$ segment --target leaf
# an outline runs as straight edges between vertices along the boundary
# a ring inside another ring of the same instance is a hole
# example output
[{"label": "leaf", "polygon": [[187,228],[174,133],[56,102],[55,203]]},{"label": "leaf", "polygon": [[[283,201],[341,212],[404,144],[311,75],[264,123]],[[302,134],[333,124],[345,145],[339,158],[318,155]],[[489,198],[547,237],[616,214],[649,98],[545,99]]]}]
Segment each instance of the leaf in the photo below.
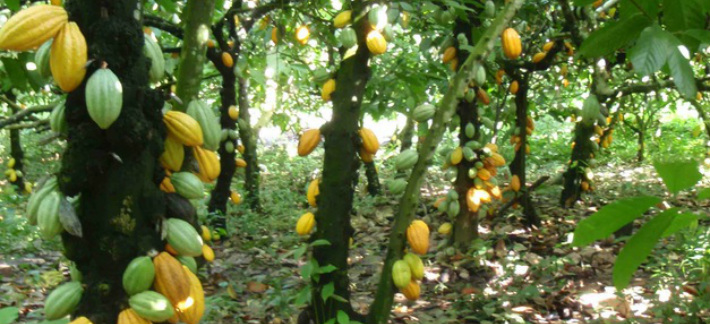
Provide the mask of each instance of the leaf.
[{"label": "leaf", "polygon": [[19,309],[16,307],[5,307],[0,309],[0,324],[9,324],[14,322],[19,316]]},{"label": "leaf", "polygon": [[340,324],[350,324],[350,320],[348,314],[345,312],[341,310],[338,310],[337,315],[337,322]]},{"label": "leaf", "polygon": [[659,70],[665,65],[670,52],[673,48],[669,41],[669,34],[661,29],[658,25],[655,24],[644,29],[636,43],[633,47],[629,49],[629,56],[635,71],[643,76],[649,75]]},{"label": "leaf", "polygon": [[697,162],[691,160],[689,161],[661,162],[654,162],[653,164],[656,171],[662,179],[667,188],[671,193],[676,194],[680,191],[688,189],[696,184],[702,178],[702,174],[699,171]]},{"label": "leaf", "polygon": [[593,4],[596,1],[594,0],[574,0],[573,2],[574,6],[584,6]]},{"label": "leaf", "polygon": [[640,216],[651,207],[661,202],[660,198],[649,196],[636,197],[620,199],[603,207],[597,212],[579,222],[575,230],[572,246],[584,246],[589,244],[596,240],[605,238],[626,224]]},{"label": "leaf", "polygon": [[[619,11],[624,13],[628,15],[637,14],[642,14],[647,17],[657,17],[659,12],[659,6],[660,0],[622,0],[619,6]],[[640,11],[639,6],[641,9]]]},{"label": "leaf", "polygon": [[294,300],[295,306],[299,306],[306,305],[307,303],[311,298],[311,286],[309,285],[307,286],[302,288],[297,295],[295,301]]},{"label": "leaf", "polygon": [[60,200],[59,214],[59,218],[62,225],[65,230],[70,234],[79,237],[83,237],[82,229],[82,225],[77,215],[74,207],[66,198],[62,196]]},{"label": "leaf", "polygon": [[624,46],[632,40],[636,39],[643,29],[648,26],[651,22],[648,18],[639,13],[630,16],[626,19],[618,21],[609,22],[599,29],[593,32],[582,44],[578,52],[579,56],[591,58],[599,57],[610,53]]},{"label": "leaf", "polygon": [[323,324],[336,324],[336,318],[332,318],[330,319]]},{"label": "leaf", "polygon": [[313,259],[310,259],[308,263],[307,261],[301,268],[301,275],[304,280],[308,280],[314,272],[314,271],[318,266],[317,261]]},{"label": "leaf", "polygon": [[175,2],[170,0],[156,0],[156,2],[168,12],[171,13],[177,13],[177,6]]},{"label": "leaf", "polygon": [[683,229],[687,227],[695,228],[698,224],[698,216],[695,214],[689,212],[685,212],[676,216],[673,221],[668,227],[663,234],[662,237],[667,237],[674,234]]},{"label": "leaf", "polygon": [[704,16],[702,1],[708,1],[706,0],[663,0],[663,22],[669,32],[682,31],[690,29],[703,29],[705,26],[705,14]]},{"label": "leaf", "polygon": [[329,241],[324,239],[320,239],[315,241],[314,241],[309,245],[312,247],[325,246],[329,246],[331,245]]},{"label": "leaf", "polygon": [[301,244],[293,253],[296,260],[300,259],[307,251],[308,246],[305,244]]},{"label": "leaf", "polygon": [[24,91],[28,91],[27,77],[26,77],[24,64],[18,59],[8,57],[4,57],[0,59],[2,61],[4,68],[8,75],[13,87],[19,90]]},{"label": "leaf", "polygon": [[671,75],[676,86],[681,95],[687,99],[691,100],[694,99],[697,92],[697,89],[692,68],[688,59],[683,56],[679,49],[676,48],[669,56],[668,63]]},{"label": "leaf", "polygon": [[702,200],[710,198],[710,188],[706,188],[702,189],[698,192],[697,197],[698,200]]},{"label": "leaf", "polygon": [[319,274],[323,274],[330,273],[338,269],[333,265],[328,265],[319,268],[318,271]]},{"label": "leaf", "polygon": [[[19,10],[20,8],[20,0],[5,0],[5,3],[9,9],[13,12],[15,12]],[[1,321],[0,323],[2,323]]]},{"label": "leaf", "polygon": [[329,298],[333,295],[335,290],[333,281],[323,286],[321,293],[321,297],[324,302],[326,302],[328,298]]},{"label": "leaf", "polygon": [[671,223],[677,214],[677,208],[671,208],[656,216],[644,225],[629,239],[624,247],[619,254],[615,262],[613,270],[613,282],[617,290],[622,290],[628,285],[634,273],[638,268],[646,259],[662,235]]}]

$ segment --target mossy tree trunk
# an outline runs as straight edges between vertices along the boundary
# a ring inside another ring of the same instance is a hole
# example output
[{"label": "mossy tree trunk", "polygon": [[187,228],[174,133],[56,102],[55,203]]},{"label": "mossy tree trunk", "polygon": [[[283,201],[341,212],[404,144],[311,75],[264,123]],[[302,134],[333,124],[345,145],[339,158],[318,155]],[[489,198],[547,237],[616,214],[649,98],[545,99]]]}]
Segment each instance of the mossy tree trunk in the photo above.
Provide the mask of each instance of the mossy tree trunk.
[{"label": "mossy tree trunk", "polygon": [[258,164],[257,145],[258,134],[254,130],[251,125],[250,107],[248,95],[248,81],[244,78],[238,77],[238,95],[239,118],[238,122],[239,128],[239,136],[244,147],[243,157],[247,164],[245,171],[245,176],[246,202],[252,210],[261,210],[259,187],[260,177],[260,172]]},{"label": "mossy tree trunk", "polygon": [[206,59],[207,41],[206,35],[208,35],[207,31],[211,25],[211,20],[215,4],[215,0],[188,0],[184,9],[182,19],[185,24],[182,48],[187,50],[180,51],[180,63],[177,73],[176,95],[181,99],[182,104],[177,104],[176,108],[181,111],[185,111],[189,102],[197,98],[199,93],[199,89],[202,78],[203,67]]},{"label": "mossy tree trunk", "polygon": [[540,220],[531,197],[531,193],[526,184],[526,161],[528,142],[527,126],[528,110],[529,105],[527,96],[529,88],[529,84],[531,73],[514,74],[513,79],[519,82],[519,90],[515,95],[516,113],[516,126],[520,131],[518,135],[520,139],[520,146],[516,153],[514,158],[509,167],[512,175],[517,175],[520,181],[521,187],[516,197],[517,201],[523,208],[523,213],[525,217],[525,224],[528,226],[540,226]]},{"label": "mossy tree trunk", "polygon": [[20,129],[10,129],[10,153],[11,157],[15,159],[15,164],[13,168],[17,174],[18,171],[22,176],[18,175],[16,181],[12,182],[16,189],[16,193],[21,193],[25,192],[24,189],[24,152],[22,148],[21,143]]},{"label": "mossy tree trunk", "polygon": [[581,182],[584,176],[585,170],[589,165],[590,160],[593,153],[593,144],[591,138],[594,133],[594,125],[586,125],[582,122],[578,122],[575,127],[573,147],[570,161],[567,170],[563,175],[563,188],[560,199],[560,205],[566,208],[570,207],[577,201],[581,199],[582,190],[581,187]]},{"label": "mossy tree trunk", "polygon": [[380,194],[381,190],[381,185],[379,180],[379,176],[374,161],[370,162],[364,162],[364,164],[367,180],[367,189],[368,193],[372,196],[376,196]]},{"label": "mossy tree trunk", "polygon": [[157,162],[162,151],[165,134],[161,111],[163,100],[158,92],[150,89],[148,85],[149,60],[143,54],[143,33],[135,12],[140,4],[135,0],[96,1],[90,0],[72,0],[65,3],[71,21],[76,21],[87,40],[90,58],[96,61],[88,67],[86,81],[104,60],[121,81],[123,89],[123,105],[121,115],[109,129],[101,130],[88,115],[84,99],[85,83],[67,95],[66,114],[68,126],[67,148],[63,156],[58,180],[61,192],[68,197],[81,195],[77,213],[83,227],[83,237],[79,238],[66,233],[62,235],[66,257],[75,262],[83,276],[83,283],[86,287],[80,304],[74,315],[88,317],[96,324],[114,324],[120,310],[125,306],[127,297],[122,287],[121,278],[126,265],[135,257],[162,247],[160,232],[155,230],[165,213],[165,197],[158,187],[164,173]]},{"label": "mossy tree trunk", "polygon": [[415,122],[411,115],[411,114],[407,115],[405,127],[402,130],[399,135],[400,141],[401,142],[400,153],[412,147],[413,141]]}]

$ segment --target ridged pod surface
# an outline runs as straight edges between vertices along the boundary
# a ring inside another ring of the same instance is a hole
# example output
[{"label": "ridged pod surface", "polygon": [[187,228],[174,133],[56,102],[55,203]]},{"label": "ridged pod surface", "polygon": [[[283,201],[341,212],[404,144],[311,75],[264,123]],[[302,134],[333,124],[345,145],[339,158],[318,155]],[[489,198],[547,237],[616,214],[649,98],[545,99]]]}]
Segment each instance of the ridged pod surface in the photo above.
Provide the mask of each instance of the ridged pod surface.
[{"label": "ridged pod surface", "polygon": [[165,61],[162,50],[158,44],[151,35],[144,35],[144,47],[143,51],[146,56],[151,60],[151,66],[149,72],[149,77],[151,82],[158,82],[163,79],[164,75],[165,67]]},{"label": "ridged pod surface", "polygon": [[0,30],[0,49],[19,51],[26,51],[37,47],[56,35],[68,21],[68,15],[64,8],[42,4],[30,7],[20,11],[8,19]]},{"label": "ridged pod surface", "polygon": [[202,148],[202,147],[197,146],[193,148],[193,155],[198,164],[199,168],[199,173],[197,173],[198,177],[205,183],[209,183],[216,179],[219,175],[221,167],[217,156],[215,152],[208,150]]},{"label": "ridged pod surface", "polygon": [[516,30],[512,28],[508,28],[503,31],[501,38],[503,50],[505,56],[509,59],[517,59],[521,55],[522,51],[522,46],[520,37]]},{"label": "ridged pod surface", "polygon": [[[424,265],[421,259],[416,255],[412,253],[408,253],[402,258],[408,265],[411,271],[411,275],[413,279],[417,279],[418,280],[423,278],[424,274]],[[444,223],[450,225],[452,223]]]},{"label": "ridged pod surface", "polygon": [[321,94],[322,99],[325,101],[330,101],[331,99],[331,94],[335,91],[336,87],[336,83],[335,79],[328,79],[330,80],[326,81],[322,87]]},{"label": "ridged pod surface", "polygon": [[167,136],[164,143],[164,150],[160,158],[161,165],[166,169],[173,171],[178,171],[180,170],[184,160],[184,148],[182,144],[171,136]]},{"label": "ridged pod surface", "polygon": [[393,282],[397,288],[403,288],[407,286],[411,280],[412,277],[411,270],[407,262],[403,260],[398,260],[394,262],[392,269],[392,274]]},{"label": "ridged pod surface", "polygon": [[387,43],[383,35],[379,31],[375,30],[371,30],[368,34],[366,39],[366,43],[369,50],[373,55],[377,55],[385,53],[387,49]]},{"label": "ridged pod surface", "polygon": [[70,322],[69,324],[94,324],[89,319],[83,316],[81,317],[79,317]]},{"label": "ridged pod surface", "polygon": [[313,179],[309,184],[307,191],[307,200],[310,206],[313,207],[317,207],[317,203],[316,198],[319,194],[319,187],[320,179]]},{"label": "ridged pod surface", "polygon": [[340,12],[334,19],[334,23],[333,23],[335,28],[342,28],[349,24],[350,24],[352,15],[352,10],[347,10]]},{"label": "ridged pod surface", "polygon": [[199,280],[196,275],[186,270],[190,285],[190,296],[193,302],[189,307],[184,307],[178,308],[179,319],[186,324],[198,324],[204,313],[205,309],[204,293],[201,282]]},{"label": "ridged pod surface", "polygon": [[176,258],[180,263],[193,273],[197,273],[197,265],[196,260],[192,257],[186,256],[182,256],[178,255]]},{"label": "ridged pod surface", "polygon": [[185,198],[190,199],[198,199],[204,197],[204,185],[197,176],[191,173],[187,172],[177,172],[172,174],[170,180],[177,193]]},{"label": "ridged pod surface", "polygon": [[37,225],[37,213],[41,204],[44,200],[44,198],[54,191],[57,187],[57,181],[56,177],[50,177],[44,184],[40,189],[35,191],[30,198],[27,204],[27,212],[28,220],[31,225]]},{"label": "ridged pod surface", "polygon": [[518,192],[520,190],[521,184],[520,179],[518,175],[513,175],[512,179],[511,180],[511,188],[514,192]]},{"label": "ridged pod surface", "polygon": [[191,224],[183,220],[175,218],[169,218],[164,221],[164,226],[167,226],[167,242],[181,255],[196,257],[201,255],[203,242],[200,235]]},{"label": "ridged pod surface", "polygon": [[320,142],[321,138],[321,134],[319,129],[309,129],[304,132],[301,136],[299,140],[298,148],[298,152],[299,156],[306,156],[312,152],[316,148]]},{"label": "ridged pod surface", "polygon": [[50,126],[51,130],[57,133],[62,134],[66,134],[68,126],[65,116],[65,103],[60,103],[53,109],[50,115]]},{"label": "ridged pod surface", "polygon": [[37,221],[42,238],[46,240],[50,240],[63,231],[63,227],[60,221],[59,214],[59,210],[61,194],[56,191],[51,191],[42,201],[37,212]]},{"label": "ridged pod surface", "polygon": [[188,114],[176,111],[169,111],[164,115],[163,120],[167,128],[169,134],[173,136],[177,141],[187,146],[198,146],[203,144],[203,132],[198,122]]},{"label": "ridged pod surface", "polygon": [[129,296],[148,290],[153,284],[155,276],[155,270],[154,265],[150,257],[146,256],[142,256],[133,259],[124,271],[122,278],[122,284],[124,289]]},{"label": "ridged pod surface", "polygon": [[34,57],[34,61],[37,66],[37,71],[39,72],[40,76],[44,78],[48,78],[51,74],[50,63],[49,58],[50,60],[50,54],[51,46],[53,41],[51,39],[46,42],[40,46],[40,47],[36,52]]},{"label": "ridged pod surface", "polygon": [[362,146],[368,153],[372,154],[376,154],[379,148],[379,142],[376,136],[372,130],[363,127],[359,130],[359,134],[361,138],[362,142]]},{"label": "ridged pod surface", "polygon": [[442,61],[444,64],[448,63],[455,58],[456,58],[457,51],[455,47],[451,46],[449,46],[444,52],[442,59]]},{"label": "ridged pod surface", "polygon": [[354,29],[349,27],[342,29],[340,36],[339,37],[339,38],[342,44],[345,48],[349,48],[355,46],[357,43],[357,35]]},{"label": "ridged pod surface", "polygon": [[45,302],[45,318],[48,320],[55,320],[69,315],[78,305],[83,293],[83,289],[80,282],[69,282],[61,285],[56,288],[50,293]]},{"label": "ridged pod surface", "polygon": [[418,254],[426,254],[428,250],[429,246],[429,229],[427,224],[420,220],[414,220],[409,226],[406,231],[406,236],[412,251]]},{"label": "ridged pod surface", "polygon": [[449,222],[447,222],[445,223],[441,224],[438,229],[437,232],[442,235],[448,235],[451,233],[453,225]]},{"label": "ridged pod surface", "polygon": [[85,95],[87,110],[92,120],[102,129],[107,129],[117,120],[122,110],[123,96],[123,91],[121,83],[117,76],[110,70],[106,68],[101,68],[94,72],[88,80],[86,86]]},{"label": "ridged pod surface", "polygon": [[77,24],[73,22],[67,22],[59,32],[53,41],[50,52],[50,67],[54,80],[63,91],[70,92],[77,88],[83,80],[86,73],[85,67],[88,55],[86,41]]},{"label": "ridged pod surface", "polygon": [[202,255],[205,260],[205,261],[210,262],[214,261],[215,257],[215,254],[213,250],[209,245],[205,244],[203,244],[202,249]]},{"label": "ridged pod surface", "polygon": [[296,231],[298,235],[308,235],[311,231],[313,228],[315,224],[315,217],[313,213],[309,212],[308,212],[304,214],[298,219],[296,227]]},{"label": "ridged pod surface", "polygon": [[155,270],[155,274],[154,289],[168,299],[174,307],[178,307],[184,304],[189,297],[190,289],[190,284],[188,276],[189,270],[186,270],[180,262],[172,256],[166,252],[162,252],[153,259]]},{"label": "ridged pod surface", "polygon": [[412,115],[413,119],[418,122],[425,122],[433,117],[436,111],[436,107],[430,104],[423,104],[415,108]]},{"label": "ridged pod surface", "polygon": [[203,145],[206,149],[214,151],[219,148],[221,128],[217,118],[211,108],[204,102],[200,100],[194,100],[189,103],[186,113],[195,119],[200,126],[203,136]]},{"label": "ridged pod surface", "polygon": [[139,316],[149,321],[156,322],[162,322],[167,320],[174,315],[174,309],[169,300],[164,296],[154,291],[146,291],[132,296],[129,300],[129,304],[135,313]]},{"label": "ridged pod surface", "polygon": [[405,297],[410,301],[414,301],[418,299],[420,295],[420,287],[418,283],[414,281],[412,281],[404,288],[400,289],[400,290]]},{"label": "ridged pod surface", "polygon": [[118,318],[117,324],[151,324],[151,322],[139,316],[133,309],[129,308],[120,312]]},{"label": "ridged pod surface", "polygon": [[417,162],[419,157],[418,152],[414,149],[407,149],[399,154],[395,159],[395,168],[398,170],[406,170],[412,168]]}]

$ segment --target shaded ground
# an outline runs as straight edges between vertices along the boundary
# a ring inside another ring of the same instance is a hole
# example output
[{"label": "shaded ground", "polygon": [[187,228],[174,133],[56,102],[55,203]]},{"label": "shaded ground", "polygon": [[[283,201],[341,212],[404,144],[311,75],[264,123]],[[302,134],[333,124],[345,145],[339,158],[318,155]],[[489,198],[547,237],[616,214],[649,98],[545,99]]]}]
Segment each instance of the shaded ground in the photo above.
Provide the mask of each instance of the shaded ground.
[{"label": "shaded ground", "polygon": [[[572,209],[564,210],[556,206],[560,188],[556,185],[542,186],[534,196],[545,225],[539,230],[527,231],[520,225],[517,209],[497,218],[484,220],[476,252],[470,255],[459,255],[445,245],[445,237],[435,233],[435,228],[446,220],[430,206],[444,186],[441,175],[434,170],[423,190],[424,200],[418,213],[432,228],[432,248],[425,260],[427,267],[420,301],[408,303],[401,294],[397,294],[393,317],[394,323],[500,323],[598,323],[628,320],[633,323],[660,322],[691,323],[710,318],[701,281],[705,276],[703,265],[704,246],[709,244],[706,225],[672,238],[659,245],[649,260],[636,275],[631,286],[618,295],[611,286],[611,272],[615,256],[624,244],[610,239],[582,249],[572,248],[569,244],[576,222],[614,199],[642,194],[664,195],[665,189],[648,166],[628,166],[600,166],[596,171],[598,189]],[[215,245],[218,260],[200,271],[208,296],[207,323],[294,323],[300,309],[299,294],[307,291],[306,282],[300,278],[300,267],[307,257],[296,257],[295,253],[305,241],[292,231],[297,217],[305,211],[305,185],[313,174],[313,162],[295,159],[288,170],[265,170],[265,215],[251,214],[242,205],[234,208],[230,220],[231,238]],[[40,309],[46,293],[68,276],[67,265],[56,251],[59,242],[43,243],[32,228],[20,218],[4,215],[0,255],[0,307],[15,306],[21,308],[20,322],[31,322],[42,318]],[[374,198],[366,196],[365,179],[360,184],[354,220],[356,234],[351,254],[353,299],[354,308],[366,313],[373,296],[389,228],[396,206],[396,198],[388,195]],[[667,202],[702,214],[702,223],[706,223],[710,202],[695,202],[688,193]],[[265,166],[283,157],[275,154],[263,157]]]}]

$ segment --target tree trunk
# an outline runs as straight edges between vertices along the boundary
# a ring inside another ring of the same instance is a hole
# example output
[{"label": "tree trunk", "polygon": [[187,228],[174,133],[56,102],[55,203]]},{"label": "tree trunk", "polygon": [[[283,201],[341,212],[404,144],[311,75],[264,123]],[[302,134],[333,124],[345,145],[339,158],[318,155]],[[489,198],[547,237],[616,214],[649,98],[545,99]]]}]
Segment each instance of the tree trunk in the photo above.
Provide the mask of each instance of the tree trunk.
[{"label": "tree trunk", "polygon": [[415,123],[411,115],[407,115],[405,127],[402,130],[399,135],[401,143],[400,152],[402,152],[412,147],[413,142],[414,130]]},{"label": "tree trunk", "polygon": [[16,180],[12,183],[15,187],[17,193],[21,193],[25,192],[24,177],[24,153],[21,144],[20,129],[10,129],[10,153],[11,157],[15,159],[15,164],[13,168],[16,173],[21,172],[22,176],[18,175]]},{"label": "tree trunk", "polygon": [[639,130],[638,135],[638,143],[637,160],[639,163],[643,162],[644,158],[644,145],[645,147],[644,138],[644,132]]},{"label": "tree trunk", "polygon": [[247,164],[245,172],[246,203],[250,206],[251,209],[256,211],[261,210],[259,188],[259,171],[257,152],[256,153],[258,135],[251,126],[248,96],[248,81],[241,77],[238,79],[239,95],[238,99],[239,109],[239,119],[238,121],[240,138],[244,147],[243,157]]},{"label": "tree trunk", "polygon": [[62,234],[66,257],[75,262],[83,276],[83,283],[86,287],[80,304],[74,315],[86,316],[96,324],[114,324],[120,310],[125,307],[127,297],[122,287],[122,273],[132,259],[154,249],[162,249],[160,233],[156,228],[165,214],[165,196],[157,187],[165,175],[157,161],[162,152],[165,133],[161,111],[163,101],[160,94],[148,87],[149,61],[142,52],[144,41],[140,21],[136,19],[136,9],[139,4],[136,0],[97,1],[89,0],[75,0],[66,2],[66,8],[72,20],[77,22],[87,41],[89,51],[88,56],[96,61],[89,66],[85,80],[89,78],[103,60],[121,81],[123,90],[123,106],[120,116],[110,128],[102,131],[88,115],[84,99],[84,84],[69,94],[66,101],[66,115],[68,126],[67,148],[64,154],[58,179],[61,192],[68,197],[82,194],[77,212],[83,228],[83,238],[66,233]]},{"label": "tree trunk", "polygon": [[530,73],[525,73],[520,79],[517,74],[513,77],[519,82],[519,90],[515,95],[516,113],[516,125],[520,131],[519,135],[520,139],[520,147],[517,151],[514,159],[509,167],[512,175],[517,175],[520,181],[521,189],[517,194],[516,198],[518,203],[522,205],[525,218],[525,224],[528,226],[540,226],[540,220],[535,209],[530,193],[526,185],[526,150],[528,143],[527,136],[528,100],[527,95],[529,87]]},{"label": "tree trunk", "polygon": [[177,73],[176,95],[181,99],[182,103],[175,106],[181,111],[185,111],[189,102],[197,98],[202,77],[203,67],[206,59],[207,39],[205,34],[211,24],[212,13],[214,12],[215,0],[188,0],[183,12],[182,19],[185,25],[185,33],[183,38],[182,49],[190,49],[180,51],[180,62]]},{"label": "tree trunk", "polygon": [[578,122],[575,128],[575,139],[570,162],[567,170],[563,175],[563,190],[560,199],[560,205],[566,208],[570,207],[581,198],[581,182],[583,178],[585,169],[589,166],[589,161],[593,152],[593,145],[590,139],[594,132],[594,125],[587,126],[582,122]]},{"label": "tree trunk", "polygon": [[[236,170],[236,166],[235,162],[236,154],[234,149],[237,145],[236,140],[228,137],[225,141],[221,142],[218,151],[220,158],[220,172],[215,187],[212,192],[208,206],[208,211],[215,214],[212,220],[211,225],[216,228],[226,229],[227,203],[230,197],[232,179]],[[220,92],[221,105],[220,108],[220,124],[223,131],[227,130],[231,132],[236,132],[236,122],[229,115],[229,110],[230,106],[236,106],[236,77],[233,68],[228,68],[222,63],[221,56],[221,52],[209,50],[208,56],[220,73],[222,77],[222,82]],[[233,148],[230,152],[225,149],[225,144],[229,142],[233,144]]]},{"label": "tree trunk", "polygon": [[374,162],[364,163],[366,173],[367,181],[367,189],[368,193],[372,196],[376,196],[380,194],[381,190],[381,185],[379,180],[379,176]]},{"label": "tree trunk", "polygon": [[[455,247],[463,252],[467,251],[471,246],[472,242],[478,237],[478,212],[473,212],[468,208],[467,197],[467,193],[470,188],[474,187],[474,181],[468,175],[468,170],[475,167],[476,160],[468,161],[464,158],[457,166],[457,177],[454,184],[454,187],[459,197],[459,212],[455,219],[453,234],[453,242]],[[476,102],[468,103],[463,99],[458,106],[458,112],[460,119],[459,145],[463,146],[467,141],[480,139],[480,124]],[[465,129],[468,123],[473,124],[476,131],[473,139],[466,137]],[[461,54],[459,60],[464,61],[466,56]],[[467,91],[475,91],[473,88]]]}]

